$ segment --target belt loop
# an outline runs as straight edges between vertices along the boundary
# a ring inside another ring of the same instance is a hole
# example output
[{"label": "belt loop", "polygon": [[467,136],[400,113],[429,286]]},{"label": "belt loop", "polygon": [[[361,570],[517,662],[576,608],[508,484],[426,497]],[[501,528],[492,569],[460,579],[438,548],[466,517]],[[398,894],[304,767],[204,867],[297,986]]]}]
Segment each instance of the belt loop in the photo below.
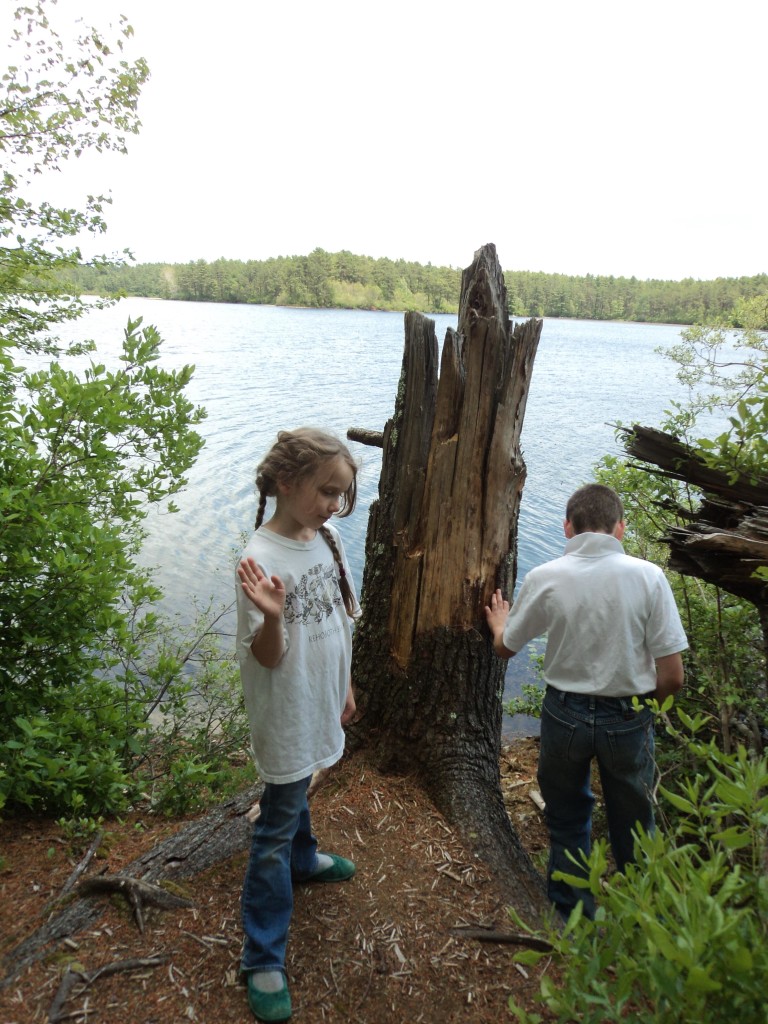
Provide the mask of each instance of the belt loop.
[{"label": "belt loop", "polygon": [[596,705],[596,699],[594,696],[590,696],[589,701],[589,710],[590,712],[594,712]]}]

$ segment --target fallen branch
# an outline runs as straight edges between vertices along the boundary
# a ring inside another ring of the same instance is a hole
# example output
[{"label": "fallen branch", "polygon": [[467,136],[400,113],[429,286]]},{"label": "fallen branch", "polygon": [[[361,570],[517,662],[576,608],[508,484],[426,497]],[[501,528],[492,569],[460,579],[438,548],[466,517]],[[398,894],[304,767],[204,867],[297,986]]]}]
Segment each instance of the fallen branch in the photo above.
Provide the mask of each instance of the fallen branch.
[{"label": "fallen branch", "polygon": [[132,959],[107,964],[89,973],[69,969],[65,972],[60,985],[48,1011],[48,1024],[55,1024],[73,1014],[62,1014],[63,1007],[70,997],[72,990],[76,984],[80,983],[84,989],[100,978],[121,972],[158,967],[167,961],[168,957],[164,955],[157,955],[146,958]]},{"label": "fallen branch", "polygon": [[457,926],[450,931],[458,937],[478,940],[476,941],[504,944],[522,945],[532,949],[548,952],[553,951],[553,945],[546,940],[536,938],[532,936],[520,933],[512,933],[483,928],[468,926]]},{"label": "fallen branch", "polygon": [[382,431],[377,431],[364,428],[354,427],[350,427],[347,431],[347,438],[367,446],[383,448],[384,439],[384,435]]},{"label": "fallen branch", "polygon": [[64,899],[73,889],[81,875],[86,871],[97,851],[102,841],[104,835],[103,830],[99,830],[85,855],[76,866],[59,893],[51,902],[48,908]]}]

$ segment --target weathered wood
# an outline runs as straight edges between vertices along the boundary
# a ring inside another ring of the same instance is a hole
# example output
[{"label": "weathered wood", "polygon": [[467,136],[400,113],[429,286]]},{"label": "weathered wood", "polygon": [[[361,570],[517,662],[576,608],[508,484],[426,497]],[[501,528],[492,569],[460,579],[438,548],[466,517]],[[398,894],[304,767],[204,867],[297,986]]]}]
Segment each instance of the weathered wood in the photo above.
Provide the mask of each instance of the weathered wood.
[{"label": "weathered wood", "polygon": [[694,450],[674,436],[655,429],[635,425],[623,432],[623,443],[629,455],[660,468],[665,475],[688,482],[704,492],[696,512],[686,514],[687,525],[671,527],[664,539],[670,546],[670,568],[717,585],[727,591],[750,601],[760,608],[768,605],[768,581],[755,575],[757,568],[768,566],[768,479],[756,481],[733,475],[706,465]]},{"label": "weathered wood", "polygon": [[496,585],[511,591],[516,570],[516,525],[525,471],[519,443],[531,370],[541,330],[541,321],[530,321],[511,330],[503,278],[494,247],[486,245],[463,275],[457,331],[447,331],[437,374],[438,353],[433,321],[414,313],[406,315],[403,363],[393,417],[385,426],[379,497],[370,510],[362,593],[363,616],[356,630],[353,669],[360,718],[349,731],[351,746],[364,749],[382,769],[415,772],[435,804],[490,866],[511,901],[528,918],[538,918],[544,906],[541,882],[511,826],[502,800],[498,772],[505,663],[493,656],[482,611]]},{"label": "weathered wood", "polygon": [[704,492],[699,506],[693,513],[685,512],[681,517],[687,521],[685,525],[670,527],[664,540],[670,547],[669,567],[675,571],[703,580],[756,605],[762,626],[766,664],[765,684],[768,691],[768,581],[756,571],[768,567],[768,476],[757,480],[724,472],[706,464],[696,451],[676,437],[656,429],[636,425],[622,432],[623,444],[629,455],[640,460],[640,468],[647,469],[649,464],[670,478],[687,482]]},{"label": "weathered wood", "polygon": [[377,447],[382,448],[384,443],[383,432],[357,427],[350,427],[347,432],[347,436],[349,439],[368,446]]},{"label": "weathered wood", "polygon": [[123,896],[132,909],[139,932],[144,933],[144,909],[146,905],[162,909],[185,908],[193,906],[192,901],[167,891],[161,887],[127,875],[100,875],[84,879],[77,888],[80,895],[118,894]]}]

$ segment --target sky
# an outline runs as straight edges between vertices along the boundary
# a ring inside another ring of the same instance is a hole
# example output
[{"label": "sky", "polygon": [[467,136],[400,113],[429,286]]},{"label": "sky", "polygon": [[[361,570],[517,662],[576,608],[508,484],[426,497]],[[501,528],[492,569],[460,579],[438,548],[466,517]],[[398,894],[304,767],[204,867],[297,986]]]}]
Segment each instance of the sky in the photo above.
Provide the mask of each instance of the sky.
[{"label": "sky", "polygon": [[131,250],[138,262],[265,258],[310,253],[314,248],[465,268],[480,245],[493,242],[503,269],[668,279],[750,276],[768,272],[768,205],[765,201],[767,83],[764,60],[768,5],[748,0],[717,4],[702,0],[473,0],[473,4],[450,4],[442,0],[296,0],[266,3],[262,0],[58,0],[57,21],[86,17],[101,26],[124,12],[135,31],[130,53],[147,59],[152,73],[140,99],[141,134],[129,139],[129,154],[72,159],[64,172],[42,183],[46,198],[76,203],[87,192],[112,192],[108,234],[85,252]]}]

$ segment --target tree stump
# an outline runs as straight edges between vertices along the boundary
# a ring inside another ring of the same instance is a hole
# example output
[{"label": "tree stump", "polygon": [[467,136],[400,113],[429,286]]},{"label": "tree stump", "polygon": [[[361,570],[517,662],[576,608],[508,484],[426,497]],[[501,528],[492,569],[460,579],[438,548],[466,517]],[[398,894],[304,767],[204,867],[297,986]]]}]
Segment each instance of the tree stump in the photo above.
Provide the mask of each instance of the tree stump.
[{"label": "tree stump", "polygon": [[532,368],[543,322],[534,319],[511,329],[503,277],[493,244],[479,250],[462,277],[458,330],[446,332],[438,378],[438,346],[433,322],[417,313],[406,314],[404,357],[393,417],[385,426],[382,437],[383,457],[378,499],[371,507],[366,542],[362,595],[363,614],[355,633],[352,667],[360,718],[349,730],[349,746],[364,750],[382,770],[416,774],[432,801],[492,869],[511,902],[528,919],[539,919],[545,905],[541,880],[521,846],[504,807],[499,780],[504,663],[493,654],[483,611],[497,585],[509,595],[515,585],[517,514],[526,473],[519,440]]}]

